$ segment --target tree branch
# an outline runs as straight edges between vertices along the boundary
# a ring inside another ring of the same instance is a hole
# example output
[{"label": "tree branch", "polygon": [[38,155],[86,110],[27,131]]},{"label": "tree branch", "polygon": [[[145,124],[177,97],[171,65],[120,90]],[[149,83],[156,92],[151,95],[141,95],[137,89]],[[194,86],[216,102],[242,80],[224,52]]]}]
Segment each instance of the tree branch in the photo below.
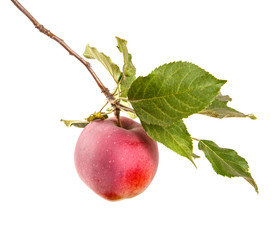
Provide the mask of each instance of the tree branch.
[{"label": "tree branch", "polygon": [[88,62],[78,54],[74,51],[60,38],[47,29],[36,20],[17,0],[11,0],[18,9],[30,20],[39,31],[57,42],[65,49],[67,50],[69,54],[73,56],[81,62],[87,69],[93,77],[97,84],[101,90],[101,91],[106,97],[108,101],[111,105],[113,108],[113,110],[118,122],[118,125],[121,126],[120,115],[120,110],[128,111],[129,112],[134,113],[134,110],[125,106],[121,105],[114,96],[114,95],[110,93],[109,89],[104,86],[104,85],[93,70],[89,62]]},{"label": "tree branch", "polygon": [[68,46],[62,39],[57,36],[47,29],[36,20],[17,0],[11,0],[14,4],[25,16],[29,18],[29,19],[39,31],[57,42],[68,51],[69,54],[73,56],[81,62],[88,70],[95,80],[97,84],[108,100],[110,101],[115,99],[114,97],[104,85],[93,70],[90,64],[90,63],[85,60]]}]

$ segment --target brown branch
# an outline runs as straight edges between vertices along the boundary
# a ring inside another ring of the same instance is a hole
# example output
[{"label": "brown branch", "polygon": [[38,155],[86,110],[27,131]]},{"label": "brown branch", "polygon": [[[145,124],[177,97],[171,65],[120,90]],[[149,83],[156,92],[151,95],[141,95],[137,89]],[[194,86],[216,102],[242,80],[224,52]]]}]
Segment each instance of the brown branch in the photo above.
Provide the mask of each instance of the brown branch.
[{"label": "brown branch", "polygon": [[85,60],[68,46],[62,39],[57,36],[47,29],[36,20],[17,0],[11,0],[14,4],[25,16],[29,18],[29,19],[39,31],[57,42],[67,50],[69,54],[75,57],[76,58],[86,67],[93,77],[103,93],[104,93],[106,97],[111,98],[111,94],[109,91],[103,84],[91,67],[90,63]]},{"label": "brown branch", "polygon": [[89,62],[88,62],[78,54],[74,51],[60,38],[47,29],[36,20],[17,0],[11,0],[14,4],[34,25],[39,31],[57,42],[65,49],[67,50],[69,54],[73,56],[81,62],[87,69],[93,77],[102,92],[110,103],[113,108],[113,110],[118,122],[118,125],[121,126],[120,116],[119,113],[121,109],[125,111],[131,112],[134,113],[134,110],[130,108],[126,107],[122,105],[115,99],[114,95],[110,93],[109,89],[104,86],[104,85],[93,70]]}]

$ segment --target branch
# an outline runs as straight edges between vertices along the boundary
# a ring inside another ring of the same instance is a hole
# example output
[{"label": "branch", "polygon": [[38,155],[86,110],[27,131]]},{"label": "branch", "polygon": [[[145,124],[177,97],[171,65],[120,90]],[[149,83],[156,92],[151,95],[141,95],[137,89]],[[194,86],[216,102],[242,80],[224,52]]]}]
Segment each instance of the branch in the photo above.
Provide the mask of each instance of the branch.
[{"label": "branch", "polygon": [[11,0],[14,4],[34,25],[39,31],[57,42],[65,49],[67,50],[69,54],[73,56],[81,62],[87,69],[93,77],[97,84],[101,90],[101,91],[106,97],[108,101],[111,105],[113,108],[113,110],[118,122],[118,125],[121,126],[121,124],[119,114],[120,110],[122,109],[122,110],[134,113],[134,110],[125,106],[121,105],[114,96],[114,95],[110,93],[109,89],[104,86],[104,85],[93,70],[89,62],[88,62],[84,59],[78,54],[74,51],[60,38],[47,29],[36,20],[17,0]]},{"label": "branch", "polygon": [[57,36],[47,29],[36,20],[17,0],[11,0],[14,4],[25,16],[29,18],[29,19],[39,31],[57,42],[68,51],[69,54],[73,56],[77,59],[86,67],[93,77],[103,93],[104,93],[107,98],[111,98],[111,94],[107,88],[104,85],[93,70],[90,64],[90,63],[85,60],[68,46],[62,39]]}]

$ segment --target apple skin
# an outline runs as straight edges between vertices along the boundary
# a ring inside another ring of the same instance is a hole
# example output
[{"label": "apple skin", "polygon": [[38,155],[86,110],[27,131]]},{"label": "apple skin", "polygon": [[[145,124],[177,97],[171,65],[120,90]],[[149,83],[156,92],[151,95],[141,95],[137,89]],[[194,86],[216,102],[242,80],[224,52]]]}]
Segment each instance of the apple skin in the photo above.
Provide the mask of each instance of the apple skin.
[{"label": "apple skin", "polygon": [[117,126],[116,118],[111,118],[103,120],[95,120],[87,125],[81,133],[77,142],[74,155],[75,165],[77,172],[86,185],[103,198],[113,201],[127,198],[131,198],[143,192],[149,185],[154,177],[157,170],[159,158],[157,143],[148,136],[140,124],[131,119],[125,117],[121,117],[122,128]]}]

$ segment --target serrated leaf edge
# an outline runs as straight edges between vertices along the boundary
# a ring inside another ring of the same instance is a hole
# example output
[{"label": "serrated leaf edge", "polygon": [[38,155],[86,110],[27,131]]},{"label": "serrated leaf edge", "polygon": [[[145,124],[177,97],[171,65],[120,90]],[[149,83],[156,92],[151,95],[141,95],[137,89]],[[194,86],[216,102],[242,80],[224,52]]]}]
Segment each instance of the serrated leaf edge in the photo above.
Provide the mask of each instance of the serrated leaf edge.
[{"label": "serrated leaf edge", "polygon": [[[212,164],[210,160],[206,157],[208,159],[216,173],[219,175],[231,178],[234,177],[241,177],[245,179],[250,184],[254,187],[256,192],[259,193],[258,191],[258,187],[250,172],[249,171],[249,166],[248,162],[244,159],[245,160],[247,165],[247,169],[245,170],[244,168],[244,172],[248,173],[250,176],[250,178],[249,178],[245,176],[233,176],[223,175],[214,169],[219,169],[214,165]],[[216,153],[207,145],[202,141],[208,141],[206,140],[200,140],[199,144],[198,145],[202,144],[206,146],[209,149],[226,165],[227,165],[227,163],[221,159],[223,158],[221,157]],[[223,149],[232,150],[240,157],[238,154],[235,150],[226,148],[222,148]],[[238,163],[232,162],[235,164],[241,167],[242,168]],[[228,164],[228,167],[230,170],[231,168],[229,166]],[[198,148],[203,151],[200,147]],[[220,149],[221,147],[220,147],[216,144]],[[207,155],[204,152],[205,156]],[[233,171],[235,170],[233,169],[232,169]],[[237,172],[236,170],[235,172]]]}]

